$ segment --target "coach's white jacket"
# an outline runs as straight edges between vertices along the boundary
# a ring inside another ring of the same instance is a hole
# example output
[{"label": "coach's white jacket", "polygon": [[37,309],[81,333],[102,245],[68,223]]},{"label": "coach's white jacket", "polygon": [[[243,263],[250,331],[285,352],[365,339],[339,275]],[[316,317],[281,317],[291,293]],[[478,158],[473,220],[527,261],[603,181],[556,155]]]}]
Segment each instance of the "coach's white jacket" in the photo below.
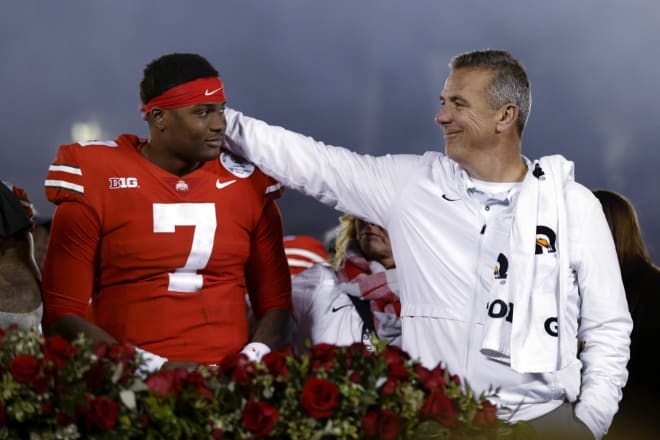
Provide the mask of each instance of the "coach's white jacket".
[{"label": "coach's white jacket", "polygon": [[[570,338],[564,358],[572,359],[559,370],[547,373],[519,373],[506,364],[485,357],[479,350],[482,339],[484,310],[488,304],[487,292],[496,280],[494,272],[498,259],[496,242],[509,233],[518,194],[514,190],[505,201],[482,200],[470,192],[471,180],[459,165],[438,151],[420,155],[388,155],[377,157],[356,154],[344,148],[328,146],[312,139],[247,117],[233,110],[227,110],[227,140],[229,148],[287,186],[301,191],[339,210],[383,226],[389,233],[399,278],[403,340],[403,349],[430,368],[442,361],[452,374],[461,375],[478,393],[499,386],[499,416],[513,421],[533,419],[551,411],[567,400],[576,402],[575,413],[599,439],[605,434],[616,411],[627,376],[626,366],[629,356],[629,336],[632,326],[612,238],[600,204],[587,188],[572,181],[565,188],[570,267],[562,337]],[[578,341],[584,341],[584,349],[577,355]],[[499,311],[506,317],[509,311],[503,308]],[[512,415],[504,407],[516,410]]]}]

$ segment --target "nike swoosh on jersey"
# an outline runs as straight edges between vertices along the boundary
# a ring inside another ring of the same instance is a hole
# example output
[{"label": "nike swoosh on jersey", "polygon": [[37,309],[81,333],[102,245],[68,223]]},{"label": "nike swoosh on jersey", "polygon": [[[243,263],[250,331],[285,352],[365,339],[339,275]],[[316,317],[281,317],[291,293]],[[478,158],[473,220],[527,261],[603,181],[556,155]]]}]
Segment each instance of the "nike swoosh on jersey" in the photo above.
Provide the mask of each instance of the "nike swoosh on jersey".
[{"label": "nike swoosh on jersey", "polygon": [[221,182],[218,178],[216,181],[216,188],[218,189],[222,189],[227,187],[230,185],[231,185],[236,182],[236,179],[224,182]]},{"label": "nike swoosh on jersey", "polygon": [[349,307],[353,304],[347,304],[337,307],[332,307],[331,311],[334,313],[341,309],[348,307]]}]

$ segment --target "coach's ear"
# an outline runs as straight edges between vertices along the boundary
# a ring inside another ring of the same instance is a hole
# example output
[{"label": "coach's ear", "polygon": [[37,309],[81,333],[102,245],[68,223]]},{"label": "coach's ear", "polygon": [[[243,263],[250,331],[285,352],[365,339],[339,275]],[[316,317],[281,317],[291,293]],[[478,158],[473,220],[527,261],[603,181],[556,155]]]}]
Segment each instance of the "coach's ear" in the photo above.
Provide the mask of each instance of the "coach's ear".
[{"label": "coach's ear", "polygon": [[503,132],[514,128],[518,118],[519,110],[518,106],[512,103],[507,103],[499,109],[498,115],[497,128],[497,132]]}]

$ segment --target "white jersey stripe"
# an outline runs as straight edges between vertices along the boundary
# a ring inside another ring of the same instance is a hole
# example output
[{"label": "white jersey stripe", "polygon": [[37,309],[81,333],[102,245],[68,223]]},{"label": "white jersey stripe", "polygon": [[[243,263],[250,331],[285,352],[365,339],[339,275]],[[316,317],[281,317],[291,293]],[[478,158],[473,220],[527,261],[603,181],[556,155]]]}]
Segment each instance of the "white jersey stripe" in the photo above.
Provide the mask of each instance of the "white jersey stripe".
[{"label": "white jersey stripe", "polygon": [[308,258],[317,263],[321,263],[325,262],[325,259],[316,253],[302,248],[285,248],[285,253],[287,256],[291,255],[295,255],[300,257],[304,257]]},{"label": "white jersey stripe", "polygon": [[307,268],[312,267],[315,263],[309,261],[292,258],[288,258],[287,261],[289,266],[292,267],[300,267]]},{"label": "white jersey stripe", "polygon": [[44,183],[45,187],[54,188],[59,188],[74,191],[84,195],[84,186],[61,180],[57,180],[47,179]]},{"label": "white jersey stripe", "polygon": [[279,183],[277,183],[267,187],[265,191],[265,194],[268,194],[278,190],[283,186]]},{"label": "white jersey stripe", "polygon": [[80,168],[66,165],[50,165],[48,170],[50,171],[57,172],[63,172],[71,174],[80,175],[82,176],[82,172]]}]

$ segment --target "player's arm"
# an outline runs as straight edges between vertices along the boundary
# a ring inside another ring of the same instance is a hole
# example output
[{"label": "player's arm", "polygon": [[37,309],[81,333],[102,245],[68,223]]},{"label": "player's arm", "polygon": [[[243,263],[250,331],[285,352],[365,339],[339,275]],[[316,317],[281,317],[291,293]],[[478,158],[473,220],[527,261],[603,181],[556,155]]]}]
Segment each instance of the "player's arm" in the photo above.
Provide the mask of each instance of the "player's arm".
[{"label": "player's arm", "polygon": [[246,265],[246,281],[251,302],[257,322],[251,342],[258,342],[266,345],[270,348],[275,348],[284,343],[286,338],[291,308],[291,280],[283,245],[282,220],[279,209],[275,201],[270,201],[265,205],[263,213],[253,234],[251,243],[250,256]]},{"label": "player's arm", "polygon": [[84,203],[70,201],[59,204],[55,211],[42,275],[44,314],[42,325],[44,333],[49,336],[57,335],[69,340],[74,339],[79,333],[83,333],[95,343],[102,342],[110,344],[117,342],[115,338],[86,318],[96,275],[99,242],[101,233],[98,219]]}]

